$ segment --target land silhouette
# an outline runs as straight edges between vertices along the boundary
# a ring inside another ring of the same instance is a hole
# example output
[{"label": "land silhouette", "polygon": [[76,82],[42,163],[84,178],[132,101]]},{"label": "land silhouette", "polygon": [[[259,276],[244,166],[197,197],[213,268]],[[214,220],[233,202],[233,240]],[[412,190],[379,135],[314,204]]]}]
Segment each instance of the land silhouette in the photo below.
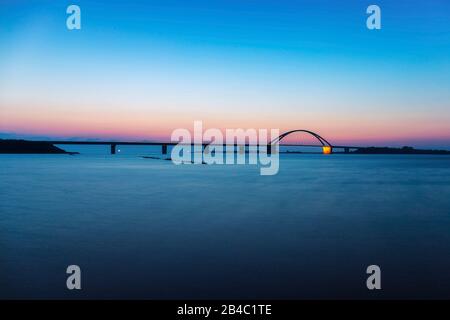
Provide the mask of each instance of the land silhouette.
[{"label": "land silhouette", "polygon": [[78,154],[78,152],[68,152],[62,149],[55,146],[51,143],[44,142],[40,141],[16,140],[10,139],[6,140],[4,139],[0,139],[0,153],[5,154]]},{"label": "land silhouette", "polygon": [[444,150],[436,150],[418,149],[414,149],[413,147],[405,146],[401,148],[381,147],[374,147],[360,148],[349,153],[358,154],[432,154],[449,155],[450,151]]},{"label": "land silhouette", "polygon": [[[78,152],[69,152],[55,146],[54,147],[55,142],[36,141],[26,140],[4,139],[0,139],[0,153],[3,154],[78,154]],[[399,148],[385,147],[359,147],[356,149],[349,152],[335,152],[335,153],[358,154],[420,154],[424,155],[428,154],[441,155],[450,155],[450,151],[446,150],[422,149],[417,149],[407,146]],[[285,153],[306,153],[308,152],[294,151],[288,151]],[[159,143],[151,143],[155,145]],[[74,141],[73,144],[78,143]]]}]

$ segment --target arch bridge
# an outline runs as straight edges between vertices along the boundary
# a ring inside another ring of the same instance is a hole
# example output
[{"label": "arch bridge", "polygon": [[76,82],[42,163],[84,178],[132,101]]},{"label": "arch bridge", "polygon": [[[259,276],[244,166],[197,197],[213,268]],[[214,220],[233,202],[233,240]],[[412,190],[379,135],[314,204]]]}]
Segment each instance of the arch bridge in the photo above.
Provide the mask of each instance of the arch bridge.
[{"label": "arch bridge", "polygon": [[[111,154],[116,154],[116,149],[118,145],[145,145],[162,146],[162,154],[167,154],[168,150],[168,146],[179,144],[174,142],[152,142],[108,141],[82,141],[52,140],[54,141],[45,140],[40,142],[44,142],[56,145],[110,145],[111,150]],[[341,146],[331,145],[327,140],[316,133],[309,130],[299,129],[285,132],[267,144],[267,152],[271,154],[275,143],[284,146],[298,146],[317,147],[317,145],[293,144],[279,144],[283,139],[289,135],[298,132],[308,133],[317,139],[321,143],[323,154],[329,154],[333,153],[333,149],[343,149],[345,153],[349,153],[350,149],[358,149],[361,147]],[[205,148],[210,143],[203,143]]]},{"label": "arch bridge", "polygon": [[[322,146],[322,150],[324,154],[331,154],[333,151],[333,146],[325,139],[316,133],[313,132],[308,130],[302,129],[295,129],[297,130],[292,130],[284,133],[270,142],[271,146],[276,143],[280,143],[283,139],[289,135],[294,133],[301,132],[307,133],[311,135],[317,139],[321,144]],[[345,151],[347,152],[350,150],[345,147]]]}]

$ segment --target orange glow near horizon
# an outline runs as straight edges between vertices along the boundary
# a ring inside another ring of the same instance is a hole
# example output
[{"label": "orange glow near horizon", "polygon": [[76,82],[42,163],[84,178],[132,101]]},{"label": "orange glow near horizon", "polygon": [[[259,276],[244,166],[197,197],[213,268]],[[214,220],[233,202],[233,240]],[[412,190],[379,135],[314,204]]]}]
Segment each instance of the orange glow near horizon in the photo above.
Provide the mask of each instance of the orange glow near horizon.
[{"label": "orange glow near horizon", "polygon": [[323,146],[323,154],[332,154],[332,147],[328,146]]},{"label": "orange glow near horizon", "polygon": [[[138,112],[132,108],[127,112],[119,112],[113,109],[108,112],[94,111],[94,107],[88,110],[73,109],[69,108],[65,112],[57,111],[51,112],[39,104],[29,112],[18,111],[20,106],[15,106],[8,107],[0,105],[0,132],[13,134],[62,139],[111,139],[137,141],[169,141],[173,130],[180,128],[184,128],[192,132],[194,120],[203,120],[203,131],[212,128],[216,128],[224,132],[227,128],[232,129],[267,129],[278,128],[281,133],[295,129],[307,129],[317,133],[336,145],[353,145],[357,146],[402,144],[409,145],[422,141],[450,141],[450,131],[446,117],[434,122],[431,118],[415,119],[389,119],[382,121],[377,118],[359,120],[328,117],[319,119],[315,117],[302,114],[297,115],[293,114],[286,115],[278,114],[263,117],[253,114],[218,111],[208,114],[198,111],[192,112],[184,111],[175,113],[165,110],[158,110],[151,113],[144,111]],[[282,143],[316,144],[316,140],[307,134],[295,134],[285,138]]]},{"label": "orange glow near horizon", "polygon": [[[173,130],[183,127],[192,132],[194,119],[174,119],[170,120],[162,117],[155,121],[148,123],[143,119],[128,119],[121,121],[98,117],[93,117],[86,121],[60,119],[62,120],[48,119],[44,121],[33,121],[29,119],[22,119],[12,122],[6,122],[0,121],[0,132],[62,139],[71,138],[132,140],[136,141],[147,140],[169,141]],[[446,141],[450,140],[450,135],[446,136],[436,130],[427,127],[428,131],[423,130],[399,130],[395,132],[387,128],[380,134],[371,128],[366,130],[351,129],[343,130],[338,126],[325,128],[317,123],[306,125],[284,125],[279,128],[280,134],[293,129],[305,128],[317,133],[334,144],[343,145],[366,145],[400,143],[411,143],[408,141],[420,141],[433,140]],[[227,128],[232,129],[242,128],[269,129],[278,127],[271,126],[263,122],[256,123],[252,126],[248,125],[249,121],[229,121],[225,124],[215,119],[211,119],[203,122],[203,131],[212,128],[217,128],[224,133]],[[315,139],[306,135],[294,135],[283,140],[283,143],[313,144],[318,143]]]}]

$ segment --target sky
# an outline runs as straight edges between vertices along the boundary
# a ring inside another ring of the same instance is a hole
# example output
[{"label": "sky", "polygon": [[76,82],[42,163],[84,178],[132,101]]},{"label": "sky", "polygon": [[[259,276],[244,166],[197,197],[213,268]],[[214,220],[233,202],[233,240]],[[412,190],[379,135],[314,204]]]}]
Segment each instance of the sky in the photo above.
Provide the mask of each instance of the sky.
[{"label": "sky", "polygon": [[[173,130],[179,128],[192,129],[194,120],[202,120],[204,128],[278,128],[281,132],[294,129],[308,129],[316,132],[334,144],[359,145],[419,146],[450,148],[450,2],[445,0],[415,1],[351,0],[347,1],[227,0],[63,1],[0,1],[0,137],[142,140],[168,141]],[[370,30],[366,27],[367,7],[376,3],[381,9],[381,30]],[[66,9],[71,3],[81,7],[81,30],[68,30]]]}]

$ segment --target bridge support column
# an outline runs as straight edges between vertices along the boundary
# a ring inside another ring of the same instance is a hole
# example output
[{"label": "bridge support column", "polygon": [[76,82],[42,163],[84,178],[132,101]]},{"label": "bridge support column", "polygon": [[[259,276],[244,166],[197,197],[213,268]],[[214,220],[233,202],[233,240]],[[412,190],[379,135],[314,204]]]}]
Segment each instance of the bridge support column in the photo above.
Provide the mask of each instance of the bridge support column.
[{"label": "bridge support column", "polygon": [[350,151],[349,148],[344,148],[344,152],[347,153],[351,152]]},{"label": "bridge support column", "polygon": [[111,154],[116,154],[116,144],[111,144]]},{"label": "bridge support column", "polygon": [[167,155],[167,146],[168,145],[164,144],[162,146],[162,153],[163,155]]}]

